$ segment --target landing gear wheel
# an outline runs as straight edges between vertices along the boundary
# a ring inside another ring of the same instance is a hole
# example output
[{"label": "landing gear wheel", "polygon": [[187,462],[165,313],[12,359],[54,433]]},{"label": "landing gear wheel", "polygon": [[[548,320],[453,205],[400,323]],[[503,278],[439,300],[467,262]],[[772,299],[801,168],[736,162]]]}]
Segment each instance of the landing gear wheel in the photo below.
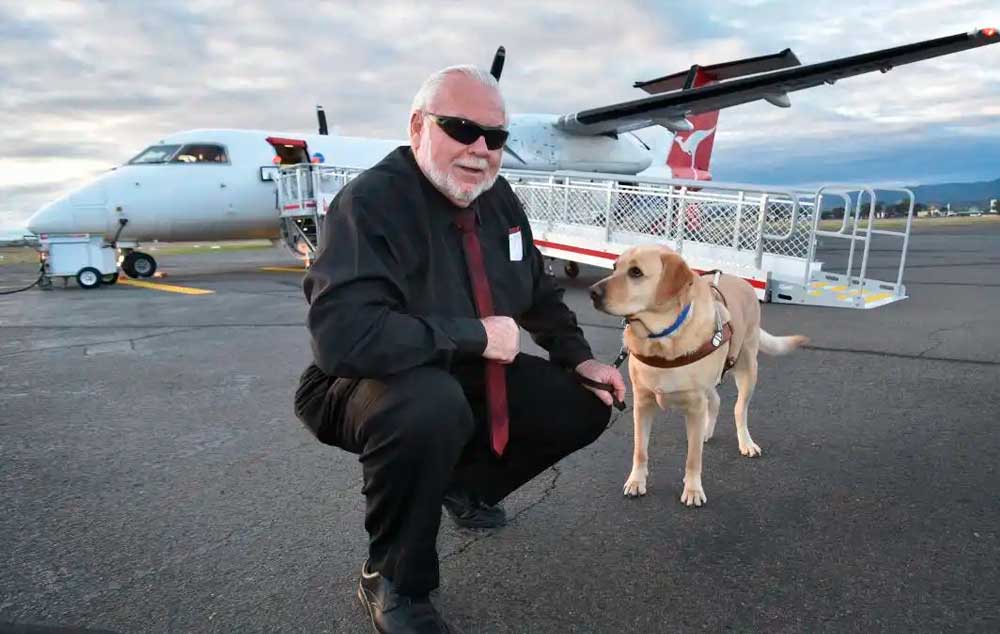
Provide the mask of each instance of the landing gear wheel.
[{"label": "landing gear wheel", "polygon": [[102,279],[101,273],[96,268],[90,267],[85,267],[78,272],[76,276],[76,280],[79,286],[83,289],[93,289],[97,288],[101,285]]},{"label": "landing gear wheel", "polygon": [[118,279],[118,274],[116,271],[115,273],[102,276],[101,281],[102,279],[102,284],[107,285],[113,285],[117,283]]},{"label": "landing gear wheel", "polygon": [[157,265],[155,259],[147,254],[140,252],[133,252],[130,254],[132,257],[131,267],[135,272],[137,277],[146,278],[152,277],[156,273]]},{"label": "landing gear wheel", "polygon": [[128,251],[124,257],[121,264],[121,269],[129,278],[137,278],[138,274],[133,266],[136,252],[132,251]]},{"label": "landing gear wheel", "polygon": [[567,276],[572,279],[576,278],[579,274],[580,271],[578,263],[574,262],[567,262],[564,267],[564,271]]}]

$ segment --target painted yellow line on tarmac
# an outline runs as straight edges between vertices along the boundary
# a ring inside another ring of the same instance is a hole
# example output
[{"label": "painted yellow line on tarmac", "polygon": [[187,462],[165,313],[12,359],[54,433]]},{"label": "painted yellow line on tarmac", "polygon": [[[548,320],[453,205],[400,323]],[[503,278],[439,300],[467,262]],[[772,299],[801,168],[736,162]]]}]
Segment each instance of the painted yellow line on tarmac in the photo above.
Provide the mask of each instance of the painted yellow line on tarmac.
[{"label": "painted yellow line on tarmac", "polygon": [[210,290],[157,283],[150,282],[131,279],[119,279],[118,283],[125,285],[162,291],[169,292],[192,295],[201,295],[212,294],[215,292]]},{"label": "painted yellow line on tarmac", "polygon": [[286,272],[303,273],[307,270],[305,268],[297,267],[263,267],[259,270],[271,272]]}]

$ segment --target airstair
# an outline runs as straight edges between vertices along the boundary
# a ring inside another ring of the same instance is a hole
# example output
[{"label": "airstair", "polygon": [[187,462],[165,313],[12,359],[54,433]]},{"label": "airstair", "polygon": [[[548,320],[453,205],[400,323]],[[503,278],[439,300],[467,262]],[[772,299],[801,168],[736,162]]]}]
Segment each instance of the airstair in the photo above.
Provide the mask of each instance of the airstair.
[{"label": "airstair", "polygon": [[[914,195],[908,190],[896,190],[909,200],[902,231],[875,228],[876,191],[868,185],[825,185],[814,190],[577,172],[533,172],[506,170],[502,173],[522,202],[530,222],[536,245],[545,257],[609,268],[621,252],[639,244],[663,244],[676,251],[697,271],[718,270],[747,279],[762,301],[836,307],[874,308],[907,298],[902,280],[914,207]],[[276,181],[283,234],[288,244],[308,258],[321,244],[321,219],[337,191],[362,170],[322,165],[283,166]],[[869,278],[873,242],[878,240],[878,270],[894,271],[894,280],[884,281]],[[821,221],[820,211],[828,207],[831,197],[845,210],[839,222]],[[816,256],[830,257],[830,262],[819,261]]]}]

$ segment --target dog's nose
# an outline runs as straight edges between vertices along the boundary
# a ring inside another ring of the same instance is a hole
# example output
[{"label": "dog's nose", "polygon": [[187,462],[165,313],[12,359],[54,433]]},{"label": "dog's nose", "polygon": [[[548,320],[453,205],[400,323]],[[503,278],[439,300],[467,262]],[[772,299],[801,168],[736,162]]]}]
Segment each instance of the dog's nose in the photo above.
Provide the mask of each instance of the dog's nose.
[{"label": "dog's nose", "polygon": [[603,300],[604,294],[604,289],[602,284],[596,284],[590,287],[590,297],[595,306],[599,306]]}]

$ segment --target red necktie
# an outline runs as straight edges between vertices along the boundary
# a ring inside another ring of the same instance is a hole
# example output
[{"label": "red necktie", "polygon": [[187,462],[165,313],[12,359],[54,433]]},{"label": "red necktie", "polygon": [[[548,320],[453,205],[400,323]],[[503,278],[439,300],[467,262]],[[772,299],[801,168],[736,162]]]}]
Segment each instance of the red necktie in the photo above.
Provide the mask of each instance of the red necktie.
[{"label": "red necktie", "polygon": [[[455,224],[461,229],[466,261],[474,292],[476,307],[480,317],[493,316],[493,306],[491,293],[476,228],[475,210],[467,209],[459,212]],[[505,368],[497,361],[487,360],[485,364],[486,392],[490,424],[492,449],[498,457],[503,454],[509,438],[509,426]]]}]

